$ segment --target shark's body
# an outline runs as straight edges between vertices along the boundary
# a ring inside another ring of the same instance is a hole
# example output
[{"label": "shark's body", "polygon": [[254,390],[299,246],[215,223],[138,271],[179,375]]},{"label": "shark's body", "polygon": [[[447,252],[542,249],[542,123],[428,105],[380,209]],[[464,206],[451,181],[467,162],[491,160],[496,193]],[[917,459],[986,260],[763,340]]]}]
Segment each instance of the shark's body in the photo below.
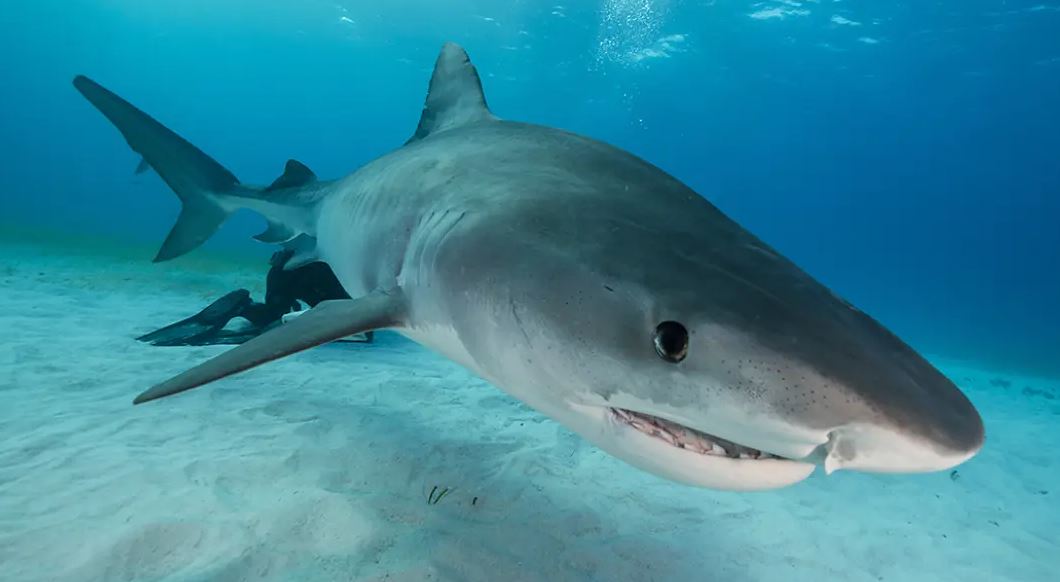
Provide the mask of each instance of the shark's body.
[{"label": "shark's body", "polygon": [[140,402],[179,392],[347,334],[388,327],[449,357],[619,457],[656,474],[695,485],[732,489],[759,489],[783,486],[804,479],[816,465],[888,472],[938,471],[969,459],[983,444],[983,427],[977,412],[959,390],[911,349],[864,313],[847,304],[674,178],[629,153],[585,137],[550,128],[499,120],[488,111],[477,74],[462,49],[449,43],[439,56],[421,123],[410,142],[340,180],[322,183],[296,161],[267,189],[242,186],[227,170],[120,98],[81,76],[74,83],[122,132],[131,145],[183,197],[184,211],[160,252],[159,260],[178,256],[201,244],[233,210],[245,207],[261,212],[271,224],[260,240],[298,245],[299,262],[327,261],[353,300],[323,303],[311,313],[155,387],[136,399]]}]

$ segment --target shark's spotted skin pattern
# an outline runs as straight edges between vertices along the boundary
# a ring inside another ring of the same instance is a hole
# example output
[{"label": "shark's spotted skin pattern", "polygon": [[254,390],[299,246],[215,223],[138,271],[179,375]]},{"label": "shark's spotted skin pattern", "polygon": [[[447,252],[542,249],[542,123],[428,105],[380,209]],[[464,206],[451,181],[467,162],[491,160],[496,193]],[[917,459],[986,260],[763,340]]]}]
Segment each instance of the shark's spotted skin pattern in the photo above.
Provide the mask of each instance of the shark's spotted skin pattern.
[{"label": "shark's spotted skin pattern", "polygon": [[129,103],[85,77],[74,79],[75,87],[119,129],[132,148],[176,191],[185,206],[157,258],[162,261],[192,250],[208,238],[233,211],[246,207],[263,214],[270,226],[257,238],[297,249],[295,264],[325,260],[354,300],[332,303],[148,390],[136,402],[174,394],[344,335],[379,328],[391,328],[453,359],[611,453],[657,475],[698,486],[743,490],[781,487],[804,479],[817,466],[897,473],[947,469],[972,457],[983,444],[984,428],[976,409],[950,381],[879,323],[841,299],[672,176],[625,151],[591,139],[552,128],[500,120],[489,111],[476,70],[461,47],[447,43],[438,58],[419,126],[406,144],[340,180],[321,181],[301,163],[290,161],[283,175],[266,188],[241,184],[227,169]]}]

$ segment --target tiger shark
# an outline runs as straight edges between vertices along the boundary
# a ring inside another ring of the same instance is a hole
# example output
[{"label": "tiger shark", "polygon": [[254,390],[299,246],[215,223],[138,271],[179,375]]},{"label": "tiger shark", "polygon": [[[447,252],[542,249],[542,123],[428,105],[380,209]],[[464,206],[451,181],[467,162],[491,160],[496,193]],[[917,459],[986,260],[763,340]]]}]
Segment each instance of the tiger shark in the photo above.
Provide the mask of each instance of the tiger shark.
[{"label": "tiger shark", "polygon": [[267,187],[242,184],[229,170],[125,100],[82,75],[73,84],[119,130],[127,142],[182,200],[182,211],[155,259],[162,262],[189,252],[207,240],[235,210],[247,208],[265,217],[268,227],[257,239],[298,248],[290,266],[326,261],[352,299],[323,302],[305,314],[144,391],[133,402],[142,403],[186,391],[273,360],[352,334],[388,328],[440,353],[622,460],[665,479],[726,491],[782,488],[805,479],[817,467],[888,473],[917,473],[948,469],[973,457],[984,443],[984,428],[978,411],[955,385],[896,335],[820,283],[680,181],[630,152],[559,129],[499,119],[488,107],[477,72],[463,48],[447,42],[438,56],[419,124],[408,142],[338,180],[320,180],[303,164],[290,160],[283,175]]}]

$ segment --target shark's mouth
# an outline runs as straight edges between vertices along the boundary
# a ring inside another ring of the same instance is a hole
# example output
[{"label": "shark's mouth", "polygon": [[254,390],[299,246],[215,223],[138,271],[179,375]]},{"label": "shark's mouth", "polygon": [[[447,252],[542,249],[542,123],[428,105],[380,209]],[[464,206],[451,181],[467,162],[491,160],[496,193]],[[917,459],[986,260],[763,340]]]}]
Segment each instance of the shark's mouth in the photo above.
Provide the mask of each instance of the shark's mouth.
[{"label": "shark's mouth", "polygon": [[648,436],[665,442],[672,446],[698,454],[746,460],[784,459],[783,458],[760,450],[738,444],[688,427],[671,421],[647,414],[619,408],[609,408],[616,420],[627,425]]}]

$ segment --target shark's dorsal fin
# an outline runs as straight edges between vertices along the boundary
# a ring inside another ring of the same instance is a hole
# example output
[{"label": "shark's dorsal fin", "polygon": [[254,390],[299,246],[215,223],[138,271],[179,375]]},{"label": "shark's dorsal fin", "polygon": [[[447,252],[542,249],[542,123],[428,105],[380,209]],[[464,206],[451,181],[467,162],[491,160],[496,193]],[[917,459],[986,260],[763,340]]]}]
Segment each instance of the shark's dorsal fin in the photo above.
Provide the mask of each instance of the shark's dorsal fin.
[{"label": "shark's dorsal fin", "polygon": [[302,163],[293,159],[291,159],[286,162],[284,173],[265,189],[266,192],[287,188],[302,186],[317,181],[315,173]]},{"label": "shark's dorsal fin", "polygon": [[493,120],[497,118],[489,111],[478,74],[464,49],[454,43],[449,42],[443,46],[435,64],[426,100],[416,132],[406,143],[413,142],[439,132],[476,122]]}]

